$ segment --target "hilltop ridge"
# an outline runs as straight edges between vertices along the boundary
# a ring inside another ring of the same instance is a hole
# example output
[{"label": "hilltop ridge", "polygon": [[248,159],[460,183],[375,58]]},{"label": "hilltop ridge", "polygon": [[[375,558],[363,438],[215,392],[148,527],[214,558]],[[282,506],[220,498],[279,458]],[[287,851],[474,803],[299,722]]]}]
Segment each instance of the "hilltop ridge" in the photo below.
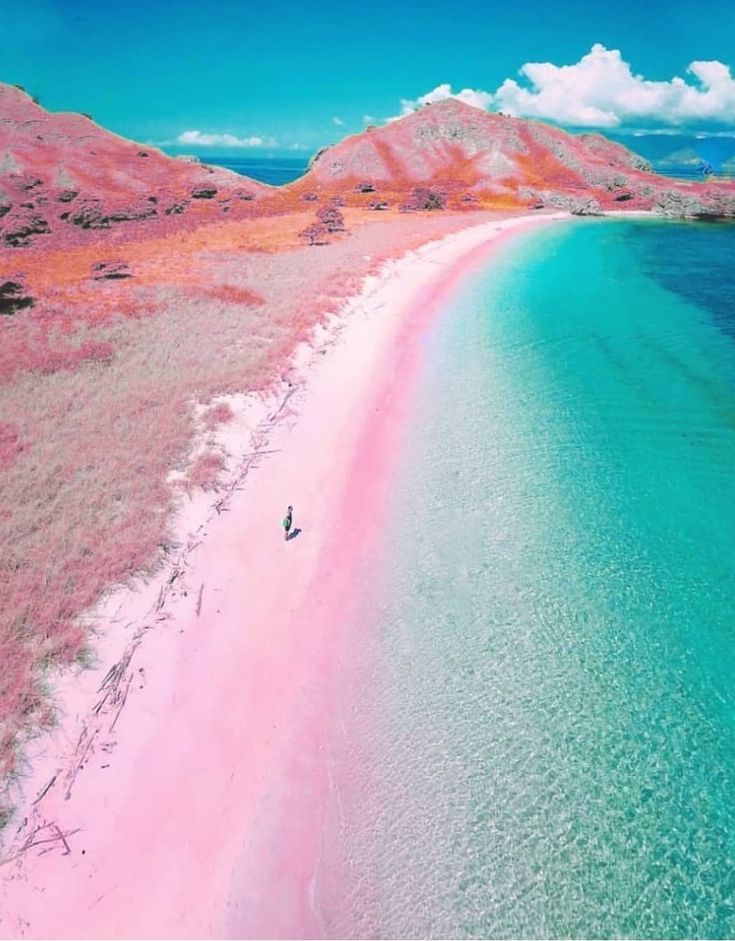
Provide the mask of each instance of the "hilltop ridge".
[{"label": "hilltop ridge", "polygon": [[106,230],[140,222],[161,222],[194,211],[198,217],[229,211],[241,201],[248,202],[268,193],[271,187],[226,170],[170,157],[157,148],[128,140],[96,125],[90,116],[72,113],[52,113],[45,110],[22,89],[0,83],[0,247],[22,247],[41,235],[53,235],[76,242],[84,230]]},{"label": "hilltop ridge", "polygon": [[401,198],[418,187],[439,187],[448,203],[475,203],[502,208],[561,208],[583,213],[611,209],[657,209],[678,214],[735,214],[735,186],[731,183],[683,183],[654,174],[646,159],[597,133],[574,135],[541,122],[491,113],[451,98],[425,106],[410,115],[349,137],[317,154],[305,176],[291,186],[341,192],[357,189]]},{"label": "hilltop ridge", "polygon": [[540,122],[490,113],[451,98],[435,103],[379,127],[371,127],[317,153],[303,178],[277,188],[221,168],[170,156],[157,148],[127,140],[98,126],[88,115],[48,112],[18,87],[0,84],[0,248],[49,247],[136,238],[142,225],[148,238],[229,218],[238,220],[305,212],[308,203],[324,200],[362,209],[415,211],[440,209],[567,210],[581,215],[613,210],[650,210],[675,216],[704,217],[735,216],[735,182],[684,182],[654,174],[646,160],[600,134],[573,134]]}]

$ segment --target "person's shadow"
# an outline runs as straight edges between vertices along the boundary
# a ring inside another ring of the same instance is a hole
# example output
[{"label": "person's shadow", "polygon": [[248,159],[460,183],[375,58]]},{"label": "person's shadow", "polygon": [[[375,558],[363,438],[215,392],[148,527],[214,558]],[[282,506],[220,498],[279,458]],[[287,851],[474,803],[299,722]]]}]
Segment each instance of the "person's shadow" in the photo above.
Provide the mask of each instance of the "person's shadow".
[{"label": "person's shadow", "polygon": [[287,541],[291,541],[293,539],[297,538],[301,533],[303,529],[296,527],[288,533]]}]

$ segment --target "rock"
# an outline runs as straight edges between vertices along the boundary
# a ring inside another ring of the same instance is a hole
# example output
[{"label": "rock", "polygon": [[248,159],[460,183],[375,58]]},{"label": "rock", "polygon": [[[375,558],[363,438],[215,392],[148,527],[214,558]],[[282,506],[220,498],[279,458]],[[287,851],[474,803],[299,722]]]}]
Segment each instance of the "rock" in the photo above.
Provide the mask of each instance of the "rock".
[{"label": "rock", "polygon": [[667,189],[662,191],[657,195],[654,207],[654,211],[667,216],[685,218],[693,218],[698,216],[703,210],[702,202],[695,196],[672,189]]},{"label": "rock", "polygon": [[302,198],[303,201],[319,201],[319,197],[317,193],[310,192],[303,195]]},{"label": "rock", "polygon": [[21,191],[29,191],[39,186],[43,183],[42,179],[31,174],[16,172],[9,174],[8,178],[9,182]]},{"label": "rock", "polygon": [[25,293],[25,289],[22,279],[18,276],[14,276],[14,280],[8,280],[0,283],[0,315],[13,315],[19,310],[33,306],[35,302],[33,298]]},{"label": "rock", "polygon": [[182,214],[185,210],[189,200],[171,201],[164,209],[164,213],[167,215],[175,215]]},{"label": "rock", "polygon": [[619,194],[614,197],[614,201],[619,202],[629,201],[634,198],[633,194],[628,191]]},{"label": "rock", "polygon": [[245,201],[250,201],[254,199],[255,195],[252,191],[245,189],[236,189],[233,194],[235,198]]},{"label": "rock", "polygon": [[60,202],[67,203],[72,201],[79,195],[78,191],[71,189],[63,189],[58,193],[57,200]]},{"label": "rock", "polygon": [[[71,223],[85,229],[109,229],[112,224],[128,221],[140,221],[152,218],[157,215],[157,208],[148,202],[139,203],[128,206],[123,206],[110,210],[106,209],[98,199],[89,199],[78,205],[68,218]],[[59,218],[63,218],[66,214],[62,214]]]},{"label": "rock", "polygon": [[111,261],[107,262],[99,262],[92,265],[92,276],[93,280],[117,280],[126,279],[132,277],[128,264],[121,261]]},{"label": "rock", "polygon": [[378,201],[374,200],[369,203],[367,209],[375,211],[380,211],[387,210],[390,204],[386,201]]},{"label": "rock", "polygon": [[373,183],[368,181],[362,181],[356,185],[355,190],[359,193],[371,193],[375,192],[375,187]]},{"label": "rock", "polygon": [[567,211],[574,215],[584,216],[589,215],[601,215],[602,211],[599,203],[595,198],[587,196],[575,196],[561,193],[545,192],[539,195],[539,197],[544,205],[550,206]]},{"label": "rock", "polygon": [[114,223],[126,221],[142,221],[153,217],[157,215],[157,210],[153,205],[139,204],[138,205],[124,206],[111,211],[108,216],[109,221]]},{"label": "rock", "polygon": [[93,199],[85,201],[79,205],[69,217],[69,221],[73,224],[85,229],[105,229],[110,228],[110,221],[102,206],[101,201],[96,199]]},{"label": "rock", "polygon": [[6,215],[0,227],[0,238],[8,245],[15,247],[22,247],[28,245],[32,238],[37,235],[48,234],[50,230],[47,220],[38,213],[26,210],[13,212]]},{"label": "rock", "polygon": [[192,198],[199,199],[211,199],[215,197],[218,191],[216,187],[210,186],[195,187],[191,192]]}]

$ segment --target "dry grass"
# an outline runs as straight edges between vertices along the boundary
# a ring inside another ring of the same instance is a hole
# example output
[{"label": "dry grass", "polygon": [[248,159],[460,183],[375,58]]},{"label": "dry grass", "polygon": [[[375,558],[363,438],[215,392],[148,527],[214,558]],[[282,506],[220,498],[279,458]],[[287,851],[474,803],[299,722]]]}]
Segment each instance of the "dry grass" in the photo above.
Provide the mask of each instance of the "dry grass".
[{"label": "dry grass", "polygon": [[[0,772],[11,770],[18,733],[49,718],[38,684],[46,664],[76,656],[86,641],[77,619],[109,586],[156,564],[165,543],[174,494],[165,481],[172,469],[182,470],[194,428],[193,403],[207,405],[219,393],[263,389],[286,369],[295,345],[387,258],[468,224],[468,216],[388,217],[346,210],[352,234],[325,247],[295,248],[306,214],[247,224],[221,223],[179,236],[114,246],[114,255],[129,264],[134,277],[123,281],[92,282],[89,267],[106,256],[99,247],[68,250],[63,256],[30,252],[0,260],[0,275],[22,263],[28,289],[38,300],[36,307],[0,322],[0,543],[3,547],[0,565]],[[189,485],[212,486],[222,468],[221,454],[204,454],[189,471]],[[226,406],[212,405],[202,416],[208,429],[231,417]]]}]

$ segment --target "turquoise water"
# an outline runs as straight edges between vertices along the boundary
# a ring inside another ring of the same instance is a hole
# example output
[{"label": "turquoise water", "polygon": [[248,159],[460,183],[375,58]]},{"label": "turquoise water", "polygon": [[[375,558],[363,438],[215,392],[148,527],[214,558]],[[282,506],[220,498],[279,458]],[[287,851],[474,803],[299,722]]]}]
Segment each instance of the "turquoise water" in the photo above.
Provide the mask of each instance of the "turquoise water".
[{"label": "turquoise water", "polygon": [[389,532],[365,579],[373,587],[362,611],[360,663],[345,666],[356,708],[340,718],[334,746],[337,805],[326,835],[325,931],[335,937],[735,937],[735,352],[735,229],[702,224],[602,221],[564,223],[518,239],[463,288],[426,340],[425,369],[391,501]]}]

